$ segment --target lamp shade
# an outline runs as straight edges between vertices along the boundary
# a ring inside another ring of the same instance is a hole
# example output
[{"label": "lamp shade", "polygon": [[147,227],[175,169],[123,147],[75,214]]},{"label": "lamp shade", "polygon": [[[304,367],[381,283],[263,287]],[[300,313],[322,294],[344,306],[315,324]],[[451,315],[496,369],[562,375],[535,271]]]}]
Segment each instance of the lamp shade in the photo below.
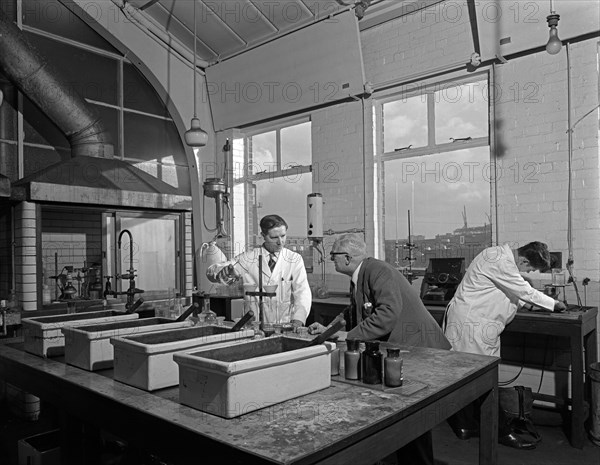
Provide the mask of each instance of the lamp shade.
[{"label": "lamp shade", "polygon": [[191,119],[191,126],[189,130],[185,132],[184,137],[185,141],[188,146],[195,147],[202,147],[206,145],[208,140],[208,134],[201,128],[199,119],[195,117]]}]

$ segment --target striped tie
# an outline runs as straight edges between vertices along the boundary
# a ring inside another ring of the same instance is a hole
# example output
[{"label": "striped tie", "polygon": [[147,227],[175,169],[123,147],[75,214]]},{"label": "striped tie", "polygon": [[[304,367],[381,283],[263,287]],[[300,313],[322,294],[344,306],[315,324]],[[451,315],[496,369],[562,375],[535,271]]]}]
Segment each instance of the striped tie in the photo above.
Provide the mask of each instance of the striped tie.
[{"label": "striped tie", "polygon": [[272,272],[276,264],[276,260],[275,262],[274,258],[272,254],[269,257],[268,265],[271,272]]}]

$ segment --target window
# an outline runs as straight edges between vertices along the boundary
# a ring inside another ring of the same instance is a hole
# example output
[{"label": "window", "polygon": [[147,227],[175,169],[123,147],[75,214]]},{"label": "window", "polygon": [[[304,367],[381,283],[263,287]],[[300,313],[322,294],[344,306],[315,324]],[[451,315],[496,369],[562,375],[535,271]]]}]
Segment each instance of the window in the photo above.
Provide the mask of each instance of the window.
[{"label": "window", "polygon": [[[430,258],[464,257],[466,265],[484,248],[492,244],[492,189],[494,166],[490,158],[489,137],[489,110],[487,76],[481,73],[465,79],[440,82],[412,87],[378,100],[375,107],[377,131],[376,174],[379,187],[377,202],[379,238],[379,251],[384,253],[385,260],[401,269],[425,270]],[[406,248],[410,235],[412,247]]]},{"label": "window", "polygon": [[259,224],[261,218],[268,214],[278,214],[285,219],[289,227],[287,246],[305,255],[305,263],[312,264],[312,258],[305,232],[306,228],[306,197],[312,190],[312,170],[311,125],[310,121],[304,120],[278,126],[246,133],[245,137],[234,140],[233,149],[234,174],[233,207],[234,226],[233,230],[234,242],[237,253],[262,243]]}]

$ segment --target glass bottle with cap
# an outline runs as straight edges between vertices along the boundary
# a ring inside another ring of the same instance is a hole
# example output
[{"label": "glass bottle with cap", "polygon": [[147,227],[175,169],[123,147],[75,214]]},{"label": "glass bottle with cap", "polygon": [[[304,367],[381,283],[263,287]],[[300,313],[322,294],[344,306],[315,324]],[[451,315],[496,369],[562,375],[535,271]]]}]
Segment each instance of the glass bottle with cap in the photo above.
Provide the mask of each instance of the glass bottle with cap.
[{"label": "glass bottle with cap", "polygon": [[382,382],[382,361],[383,355],[379,349],[380,341],[365,341],[366,348],[362,355],[362,381],[366,384],[378,384]]},{"label": "glass bottle with cap", "polygon": [[340,349],[337,345],[337,341],[332,339],[329,339],[329,343],[330,341],[335,347],[332,351],[330,357],[331,355],[331,376],[334,376],[339,375],[340,361]]},{"label": "glass bottle with cap", "polygon": [[360,341],[353,339],[347,339],[346,341],[347,349],[344,353],[344,374],[346,379],[353,380],[360,380],[361,376],[361,354],[359,349]]},{"label": "glass bottle with cap", "polygon": [[389,347],[387,350],[387,355],[384,361],[384,381],[386,386],[391,387],[397,387],[402,386],[403,382],[402,370],[403,364],[403,360],[400,356],[400,349],[395,347]]}]

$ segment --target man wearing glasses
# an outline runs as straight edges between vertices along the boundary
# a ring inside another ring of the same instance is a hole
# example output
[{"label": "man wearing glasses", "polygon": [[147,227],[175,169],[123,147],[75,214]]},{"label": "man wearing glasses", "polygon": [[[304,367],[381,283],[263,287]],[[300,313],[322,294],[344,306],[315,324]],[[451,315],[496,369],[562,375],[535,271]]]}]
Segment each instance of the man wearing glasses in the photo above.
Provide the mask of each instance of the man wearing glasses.
[{"label": "man wearing glasses", "polygon": [[[427,310],[422,302],[418,293],[398,270],[386,262],[368,256],[366,245],[361,236],[356,234],[341,235],[335,242],[329,255],[334,264],[337,272],[347,275],[351,278],[350,298],[351,304],[344,312],[348,330],[347,339],[388,341],[397,344],[444,349],[450,349],[450,345],[436,321]],[[430,431],[397,451],[398,464],[434,465],[432,438]],[[314,323],[308,327],[311,334],[323,332],[326,328],[318,323]]]},{"label": "man wearing glasses", "polygon": [[[351,304],[345,311],[349,339],[386,341],[398,344],[445,349],[450,349],[450,345],[436,321],[427,310],[421,300],[419,294],[399,271],[386,262],[368,256],[366,245],[359,234],[346,234],[339,237],[335,242],[330,253],[330,258],[334,263],[337,272],[348,275],[351,279]],[[309,332],[316,334],[323,331],[324,327],[317,322],[309,326]]]}]

